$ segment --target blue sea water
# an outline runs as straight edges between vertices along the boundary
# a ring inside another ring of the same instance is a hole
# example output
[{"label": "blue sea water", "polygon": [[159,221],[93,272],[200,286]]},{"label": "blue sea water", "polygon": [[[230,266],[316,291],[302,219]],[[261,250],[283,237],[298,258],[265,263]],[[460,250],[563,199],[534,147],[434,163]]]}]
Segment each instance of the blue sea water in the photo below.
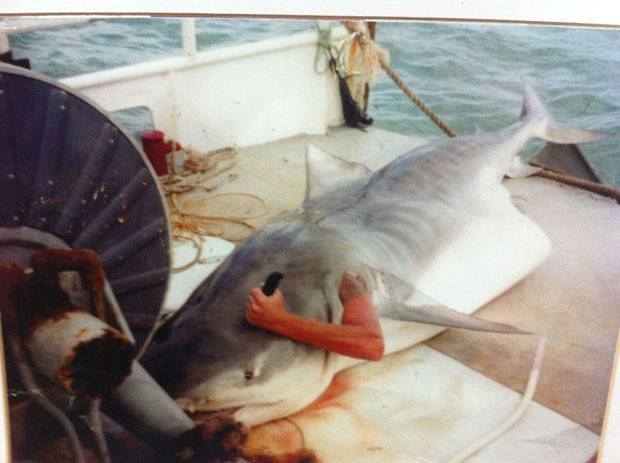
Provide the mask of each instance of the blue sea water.
[{"label": "blue sea water", "polygon": [[[392,66],[420,97],[457,133],[472,133],[476,125],[484,130],[496,129],[513,122],[520,112],[522,78],[527,77],[543,97],[558,122],[595,129],[617,135],[607,140],[581,146],[588,159],[604,182],[620,186],[620,30],[614,30],[497,24],[397,22],[379,22],[377,29],[377,42],[390,53]],[[96,21],[64,28],[29,32],[11,37],[11,43],[15,56],[30,58],[34,69],[56,78],[153,59],[181,52],[180,20],[173,18],[122,18]],[[441,133],[386,76],[382,76],[372,90],[369,111],[378,127],[402,133],[430,137],[443,137]],[[255,40],[315,28],[314,21],[268,20],[199,19],[197,23],[197,40],[199,49]]]}]

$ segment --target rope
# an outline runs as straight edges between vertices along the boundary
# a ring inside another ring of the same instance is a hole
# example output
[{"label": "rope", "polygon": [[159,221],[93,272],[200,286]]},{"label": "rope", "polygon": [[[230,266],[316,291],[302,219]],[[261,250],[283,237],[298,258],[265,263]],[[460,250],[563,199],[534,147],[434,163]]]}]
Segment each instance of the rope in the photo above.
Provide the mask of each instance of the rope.
[{"label": "rope", "polygon": [[[447,125],[447,124],[440,119],[411,89],[400,77],[388,63],[382,53],[377,53],[379,65],[394,82],[415,105],[434,123],[445,133],[450,137],[455,137],[456,135]],[[378,45],[365,33],[357,29],[353,23],[347,22],[343,22],[344,26],[349,32],[358,34],[358,36],[364,43],[374,47]]]},{"label": "rope", "polygon": [[96,446],[101,462],[102,463],[112,463],[108,445],[104,434],[100,411],[101,399],[97,398],[91,402],[86,421],[93,434]]},{"label": "rope", "polygon": [[[583,189],[611,198],[620,203],[620,190],[611,186],[582,179],[573,176],[548,169],[538,163],[530,162],[531,165],[543,168],[543,170],[537,173],[537,176]],[[387,62],[383,54],[377,53],[378,60],[381,67],[386,73],[395,83],[416,105],[435,124],[450,137],[454,137],[457,135],[414,93]],[[343,24],[349,32],[358,34],[359,38],[372,46],[376,46],[376,43],[365,33],[357,28],[354,23],[344,22]]]},{"label": "rope", "polygon": [[407,85],[387,63],[380,57],[380,64],[386,73],[396,84],[416,105],[423,113],[445,133],[450,137],[455,137],[456,135],[447,125],[447,124],[440,119]]},{"label": "rope", "polygon": [[[183,239],[192,241],[197,249],[197,255],[189,264],[173,269],[173,273],[187,269],[199,261],[202,250],[202,235],[217,236],[235,242],[242,241],[257,228],[248,222],[249,219],[259,218],[267,213],[268,207],[260,197],[249,193],[230,193],[208,194],[221,185],[208,186],[203,183],[231,170],[237,163],[237,151],[229,147],[211,151],[203,154],[191,149],[184,150],[187,156],[181,173],[174,172],[174,166],[170,163],[170,174],[162,179],[162,185],[168,202],[174,239]],[[204,208],[213,204],[214,199],[223,197],[242,197],[251,198],[259,212],[252,214],[247,212],[237,215],[220,215],[204,212]],[[189,207],[187,203],[193,198],[194,207]],[[231,226],[237,229],[237,234],[230,230]],[[200,194],[195,190],[203,190]]]},{"label": "rope", "polygon": [[86,463],[84,451],[77,433],[71,421],[62,410],[53,403],[39,388],[35,380],[35,376],[28,362],[19,337],[12,331],[8,331],[7,336],[7,342],[9,350],[12,355],[20,378],[29,396],[37,404],[55,419],[62,428],[68,439],[74,463]]},{"label": "rope", "polygon": [[186,270],[190,268],[197,263],[200,262],[203,248],[202,239],[193,235],[186,236],[179,233],[175,238],[181,240],[186,240],[191,242],[194,246],[196,250],[196,253],[192,260],[186,264],[182,265],[178,267],[172,267],[171,270],[172,273],[179,273]]},{"label": "rope", "polygon": [[[234,148],[228,147],[211,151],[203,155],[192,149],[184,150],[187,156],[183,166],[184,170],[180,173],[176,173],[174,170],[173,162],[169,162],[169,174],[162,179],[162,184],[167,195],[186,193],[197,188],[201,188],[207,191],[211,191],[217,187],[210,188],[200,184],[233,168],[236,164],[236,158],[237,154]],[[172,155],[167,159],[172,159]]]},{"label": "rope", "polygon": [[[331,57],[330,52],[332,46],[331,41],[331,28],[320,28],[317,23],[318,45],[316,50],[314,62],[314,68],[316,73],[321,75],[325,73],[329,68],[328,64]],[[321,70],[318,65],[321,60],[325,64]],[[326,58],[322,60],[321,58]]]},{"label": "rope", "polygon": [[450,459],[447,463],[459,463],[464,461],[487,446],[492,442],[503,435],[509,430],[522,418],[533,399],[537,386],[540,375],[540,370],[545,344],[545,336],[540,336],[537,348],[524,393],[519,404],[512,414],[500,425],[484,436],[472,443]]},{"label": "rope", "polygon": [[304,433],[302,429],[294,420],[289,417],[283,417],[282,420],[292,425],[299,434],[301,447],[302,451],[308,451],[307,447]]},{"label": "rope", "polygon": [[537,167],[541,167],[543,170],[535,174],[540,177],[545,178],[572,186],[587,190],[613,199],[620,204],[620,190],[608,185],[594,182],[569,175],[545,168],[544,166],[538,163],[530,161],[530,164]]},{"label": "rope", "polygon": [[[346,54],[345,50],[348,43],[356,39],[356,34],[351,34],[334,44],[331,40],[331,28],[322,29],[317,25],[318,40],[314,65],[315,71],[319,74],[323,74],[330,68],[336,75],[336,77],[345,78],[351,75],[347,73]],[[324,69],[319,69],[318,64],[321,57],[325,58],[323,61],[324,65]]]},{"label": "rope", "polygon": [[[252,215],[248,214],[236,216],[219,215],[215,215],[207,213],[201,213],[193,208],[178,202],[178,196],[174,195],[170,197],[170,204],[173,216],[171,220],[173,227],[173,237],[182,237],[184,233],[215,236],[221,237],[234,242],[241,242],[257,229],[255,226],[248,222],[248,220],[258,218],[265,215],[268,211],[268,207],[264,201],[259,197],[253,194],[247,193],[223,193],[216,195],[205,195],[201,201],[195,201],[203,204],[207,203],[215,198],[222,197],[246,197],[251,198],[261,205],[262,211]],[[236,235],[226,228],[227,225],[246,230],[246,231]],[[194,198],[199,194],[193,194]]]}]

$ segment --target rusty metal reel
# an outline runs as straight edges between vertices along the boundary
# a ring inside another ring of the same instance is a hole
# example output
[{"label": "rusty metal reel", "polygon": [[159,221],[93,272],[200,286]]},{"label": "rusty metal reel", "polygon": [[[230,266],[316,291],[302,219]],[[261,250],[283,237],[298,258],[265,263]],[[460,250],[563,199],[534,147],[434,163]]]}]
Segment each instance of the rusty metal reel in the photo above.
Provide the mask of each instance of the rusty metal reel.
[{"label": "rusty metal reel", "polygon": [[166,293],[170,270],[170,234],[164,196],[150,164],[134,140],[99,107],[75,91],[45,76],[0,62],[0,262],[13,261],[27,268],[32,251],[47,247],[82,248],[95,250],[100,257],[115,298],[139,345],[156,320]]}]

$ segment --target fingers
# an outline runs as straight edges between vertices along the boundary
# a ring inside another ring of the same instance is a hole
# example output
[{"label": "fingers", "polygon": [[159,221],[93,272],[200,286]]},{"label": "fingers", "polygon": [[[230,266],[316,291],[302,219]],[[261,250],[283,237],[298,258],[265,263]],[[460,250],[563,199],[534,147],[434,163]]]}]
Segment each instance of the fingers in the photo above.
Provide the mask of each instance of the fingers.
[{"label": "fingers", "polygon": [[250,296],[247,301],[245,307],[245,312],[246,320],[252,323],[256,321],[257,317],[261,314],[260,305]]},{"label": "fingers", "polygon": [[277,295],[274,292],[274,296],[267,296],[258,288],[252,288],[250,292],[249,296],[246,302],[246,312],[251,311],[255,313],[259,313],[263,307],[267,306],[272,298]]},{"label": "fingers", "polygon": [[257,288],[250,289],[250,297],[254,299],[259,302],[266,302],[270,300],[275,300],[283,298],[283,296],[280,290],[276,289],[274,293],[270,297],[264,294],[261,289]]},{"label": "fingers", "polygon": [[265,299],[267,296],[264,295],[264,293],[262,293],[261,289],[257,288],[252,288],[250,291],[250,297],[251,297],[258,300]]},{"label": "fingers", "polygon": [[351,271],[344,271],[342,277],[341,284],[350,284],[356,286],[360,285],[365,286],[364,282],[360,275]]},{"label": "fingers", "polygon": [[245,305],[245,318],[248,323],[260,327],[264,327],[268,324],[269,316],[269,302],[268,297],[264,295],[260,289],[254,288],[250,293]]},{"label": "fingers", "polygon": [[340,285],[339,292],[340,297],[345,299],[362,296],[367,290],[365,282],[361,276],[357,274],[350,271],[344,271],[343,274]]}]

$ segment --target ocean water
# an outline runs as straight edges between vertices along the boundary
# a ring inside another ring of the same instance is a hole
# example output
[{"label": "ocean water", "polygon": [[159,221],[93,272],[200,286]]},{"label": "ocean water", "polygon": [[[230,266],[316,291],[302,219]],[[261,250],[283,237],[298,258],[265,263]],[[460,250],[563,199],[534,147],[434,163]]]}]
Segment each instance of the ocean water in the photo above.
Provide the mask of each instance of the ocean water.
[{"label": "ocean water", "polygon": [[[604,182],[620,186],[620,30],[509,25],[403,22],[379,22],[377,29],[377,42],[389,52],[392,65],[413,90],[457,133],[472,133],[477,125],[483,130],[493,130],[514,122],[520,113],[522,78],[527,78],[542,96],[557,121],[606,132],[613,135],[610,139],[581,146],[588,159]],[[154,59],[182,51],[179,20],[174,18],[126,18],[101,20],[59,29],[33,31],[10,37],[15,56],[30,58],[34,69],[56,78]],[[384,74],[372,89],[369,112],[378,127],[402,133],[430,137],[444,136]],[[197,21],[197,40],[199,49],[255,40],[315,28],[315,21],[267,20],[224,20],[202,19]],[[124,117],[125,124],[131,125],[131,118]],[[541,144],[529,146],[530,153]]]}]

